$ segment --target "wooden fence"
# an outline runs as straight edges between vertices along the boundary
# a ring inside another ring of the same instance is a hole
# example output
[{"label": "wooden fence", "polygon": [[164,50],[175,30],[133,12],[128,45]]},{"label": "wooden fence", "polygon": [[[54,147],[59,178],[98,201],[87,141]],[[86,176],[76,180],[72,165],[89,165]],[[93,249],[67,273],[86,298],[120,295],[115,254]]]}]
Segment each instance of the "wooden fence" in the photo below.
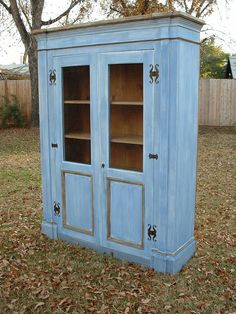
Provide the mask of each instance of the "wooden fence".
[{"label": "wooden fence", "polygon": [[199,98],[199,125],[224,126],[230,126],[236,123],[236,80],[230,79],[200,79]]},{"label": "wooden fence", "polygon": [[[199,125],[226,126],[232,125],[236,123],[236,80],[228,80],[224,79],[220,80],[214,79],[200,79],[199,96]],[[28,123],[30,123],[31,115],[31,99],[30,80],[7,80],[5,81],[0,81],[0,98],[4,95],[10,96],[12,94],[17,96],[22,110]]]},{"label": "wooden fence", "polygon": [[28,80],[0,80],[0,103],[2,100],[2,96],[6,96],[10,98],[11,100],[11,95],[16,95],[17,98],[19,103],[20,108],[22,111],[25,117],[27,124],[30,124],[31,118],[31,86],[29,78]]}]

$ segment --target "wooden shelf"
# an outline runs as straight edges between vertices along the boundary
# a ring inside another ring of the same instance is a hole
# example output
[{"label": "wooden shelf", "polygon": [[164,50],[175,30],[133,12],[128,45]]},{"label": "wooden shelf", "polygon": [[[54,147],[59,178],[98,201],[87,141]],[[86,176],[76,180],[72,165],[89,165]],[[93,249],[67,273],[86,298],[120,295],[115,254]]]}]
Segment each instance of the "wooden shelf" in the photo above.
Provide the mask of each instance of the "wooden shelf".
[{"label": "wooden shelf", "polygon": [[139,101],[111,101],[110,104],[112,105],[116,105],[131,106],[142,106],[143,104],[143,102]]},{"label": "wooden shelf", "polygon": [[64,104],[76,104],[74,105],[81,104],[90,104],[90,101],[88,100],[66,100],[65,99]]},{"label": "wooden shelf", "polygon": [[82,132],[72,132],[65,134],[65,138],[72,139],[88,140],[90,140],[90,133]]},{"label": "wooden shelf", "polygon": [[143,143],[143,141],[142,136],[132,135],[127,135],[123,136],[114,136],[111,138],[111,142],[114,143],[120,143],[129,144],[142,145]]}]

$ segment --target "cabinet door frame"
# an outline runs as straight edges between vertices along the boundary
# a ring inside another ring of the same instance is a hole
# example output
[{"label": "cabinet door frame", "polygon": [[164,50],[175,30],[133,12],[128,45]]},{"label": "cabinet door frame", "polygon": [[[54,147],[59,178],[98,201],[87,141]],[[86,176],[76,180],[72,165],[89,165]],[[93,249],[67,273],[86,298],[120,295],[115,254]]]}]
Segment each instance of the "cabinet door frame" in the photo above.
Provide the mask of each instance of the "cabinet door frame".
[{"label": "cabinet door frame", "polygon": [[[154,51],[148,47],[147,50],[114,52],[100,53],[99,62],[100,83],[102,87],[100,94],[100,106],[101,116],[103,123],[103,128],[101,129],[100,148],[101,164],[106,164],[102,170],[101,175],[101,179],[103,190],[101,194],[102,223],[103,227],[102,233],[102,243],[104,246],[124,253],[142,256],[147,256],[147,250],[150,251],[152,246],[151,241],[147,241],[147,234],[148,222],[152,223],[153,217],[153,186],[154,180],[153,173],[154,161],[149,158],[149,153],[153,153],[153,107],[155,102],[154,95],[155,84],[151,83],[149,75],[150,65],[154,63]],[[143,104],[144,102],[143,112],[143,172],[128,170],[109,168],[109,108],[110,104],[109,97],[109,79],[108,68],[110,64],[129,64],[131,63],[143,63]],[[138,186],[142,186],[143,201],[143,206],[142,213],[143,217],[142,226],[142,238],[140,243],[129,243],[129,241],[121,241],[114,241],[111,236],[110,215],[110,198],[107,194],[110,190],[110,185],[112,181],[134,184]]]},{"label": "cabinet door frame", "polygon": [[[98,218],[97,209],[98,211],[97,201],[94,196],[97,192],[97,182],[95,174],[96,170],[95,161],[97,160],[95,147],[97,146],[98,136],[95,131],[97,123],[96,115],[97,117],[96,106],[94,106],[97,83],[95,76],[96,70],[96,58],[90,53],[82,53],[76,52],[72,54],[62,54],[54,55],[53,60],[53,67],[56,71],[56,83],[54,87],[54,109],[55,119],[53,119],[55,130],[55,139],[58,146],[55,163],[52,165],[54,168],[56,191],[56,197],[61,206],[61,213],[57,218],[59,237],[67,236],[72,238],[76,238],[90,242],[97,242],[98,231],[96,222]],[[91,138],[90,142],[91,148],[91,164],[83,164],[64,160],[64,141],[63,108],[63,86],[62,71],[63,67],[83,66],[88,64],[90,68],[90,130]],[[68,226],[65,220],[66,216],[64,207],[65,203],[65,178],[66,174],[70,175],[71,174],[80,175],[91,180],[90,184],[91,188],[91,211],[92,213],[91,222],[92,230],[84,230],[81,228],[73,227]]]}]

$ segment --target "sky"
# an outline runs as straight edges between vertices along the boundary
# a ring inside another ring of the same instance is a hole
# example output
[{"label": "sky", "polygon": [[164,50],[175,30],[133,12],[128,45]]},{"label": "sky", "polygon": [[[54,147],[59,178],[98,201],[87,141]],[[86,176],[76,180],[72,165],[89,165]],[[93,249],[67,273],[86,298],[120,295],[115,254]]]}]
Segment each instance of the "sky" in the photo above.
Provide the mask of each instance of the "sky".
[{"label": "sky", "polygon": [[[226,2],[223,0],[219,0],[219,5],[215,9],[214,13],[210,16],[205,19],[206,25],[204,29],[207,29],[207,35],[216,35],[217,44],[221,46],[227,52],[231,54],[236,53],[236,0],[229,0],[229,8],[227,11],[224,4]],[[3,32],[5,33],[0,33],[0,64],[21,63],[24,50],[23,47],[19,39],[17,42],[12,40],[11,36],[9,36],[7,32]],[[59,13],[64,10],[66,1],[62,0],[57,0],[57,10],[55,7],[55,1],[48,0],[49,4],[51,2],[47,10],[47,17],[52,18]],[[96,12],[94,12],[93,17],[95,20],[98,15],[96,17]],[[206,32],[202,32],[202,37],[206,36]]]},{"label": "sky", "polygon": [[207,24],[205,27],[209,29],[212,28],[212,33],[217,35],[218,44],[221,45],[224,50],[232,54],[236,54],[236,0],[229,0],[229,8],[227,9],[225,8],[224,1],[220,1],[219,6],[215,7],[215,12],[205,20]]}]

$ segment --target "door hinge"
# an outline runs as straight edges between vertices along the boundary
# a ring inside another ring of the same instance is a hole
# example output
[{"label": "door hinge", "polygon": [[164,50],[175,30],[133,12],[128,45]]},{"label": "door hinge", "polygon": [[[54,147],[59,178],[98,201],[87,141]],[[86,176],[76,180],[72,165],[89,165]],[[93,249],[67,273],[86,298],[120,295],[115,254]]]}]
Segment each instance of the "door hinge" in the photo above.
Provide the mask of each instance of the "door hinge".
[{"label": "door hinge", "polygon": [[149,159],[156,159],[157,161],[158,157],[158,154],[151,154],[150,152],[149,157]]},{"label": "door hinge", "polygon": [[156,225],[153,225],[153,228],[149,223],[148,225],[148,240],[151,240],[156,241]]},{"label": "door hinge", "polygon": [[56,85],[56,70],[54,69],[50,70],[49,71],[49,84],[52,85]]},{"label": "door hinge", "polygon": [[54,215],[56,216],[60,216],[60,203],[56,203],[54,200]]},{"label": "door hinge", "polygon": [[154,67],[151,63],[150,65],[150,69],[149,73],[150,81],[148,81],[152,84],[154,81],[154,77],[155,79],[155,83],[159,83],[158,79],[159,77],[159,68],[158,70],[159,65],[157,64],[155,64],[155,69],[154,71]]}]

